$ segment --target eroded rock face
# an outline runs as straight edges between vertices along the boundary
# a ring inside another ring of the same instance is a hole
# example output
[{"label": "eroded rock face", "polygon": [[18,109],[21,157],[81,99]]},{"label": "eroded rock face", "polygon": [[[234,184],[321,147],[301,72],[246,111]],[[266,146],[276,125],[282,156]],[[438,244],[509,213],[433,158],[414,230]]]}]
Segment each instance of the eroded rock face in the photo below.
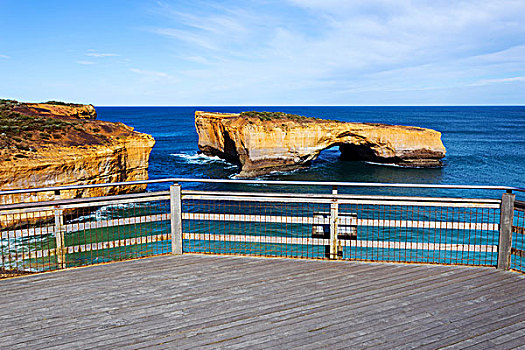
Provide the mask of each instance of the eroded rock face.
[{"label": "eroded rock face", "polygon": [[228,114],[197,111],[195,115],[195,124],[199,139],[198,147],[204,154],[218,156],[241,166],[240,176],[248,177],[261,175],[274,171],[292,170],[298,168],[308,166],[309,162],[316,158],[322,150],[339,145],[343,159],[360,160],[397,164],[409,167],[436,167],[442,165],[441,160],[445,155],[446,151],[438,131],[416,127],[369,123],[353,123],[283,115],[269,118],[256,113],[246,114]]},{"label": "eroded rock face", "polygon": [[[32,128],[17,131],[16,136],[10,128],[11,133],[0,135],[0,190],[37,188],[41,187],[90,184],[142,180],[147,179],[150,152],[155,142],[152,136],[137,132],[122,123],[113,123],[95,120],[97,114],[92,106],[64,106],[24,104],[18,104],[13,110],[18,114],[10,114],[4,109],[0,125],[13,125],[12,120],[21,120],[18,124]],[[141,191],[146,188],[142,184],[124,187],[106,187],[65,191],[61,193],[61,198],[75,198],[100,196]],[[0,196],[0,205],[5,204],[32,201],[52,200],[55,194],[51,192],[43,192],[38,194],[8,195]],[[0,227],[8,227],[25,218],[0,217]],[[33,217],[34,221],[45,219],[46,213],[41,213],[39,217]],[[24,115],[34,119],[24,120]],[[50,135],[49,138],[42,138],[42,135]]]},{"label": "eroded rock face", "polygon": [[95,119],[97,118],[97,114],[93,105],[89,105],[71,104],[67,105],[43,103],[24,103],[12,109],[15,111],[27,115],[52,117],[57,118]]}]

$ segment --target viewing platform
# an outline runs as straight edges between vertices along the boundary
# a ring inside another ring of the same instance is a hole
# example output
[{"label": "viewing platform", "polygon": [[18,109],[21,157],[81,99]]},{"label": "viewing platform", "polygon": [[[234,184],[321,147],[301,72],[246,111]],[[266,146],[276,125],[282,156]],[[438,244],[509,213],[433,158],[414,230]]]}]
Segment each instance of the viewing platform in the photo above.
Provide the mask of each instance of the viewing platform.
[{"label": "viewing platform", "polygon": [[[525,189],[502,186],[480,186],[191,179],[165,179],[148,181],[0,191],[0,277],[34,274],[0,281],[0,349],[54,348],[61,349],[221,348],[388,349],[408,348],[507,349],[525,346]],[[91,197],[83,190],[95,187],[119,188],[148,184],[148,192]]]},{"label": "viewing platform", "polygon": [[239,349],[338,349],[347,348],[398,349],[407,348],[430,349],[510,349],[525,345],[525,276],[514,272],[504,272],[493,268],[405,264],[368,263],[293,259],[241,257],[187,254],[180,256],[164,256],[72,269],[5,280],[0,280],[0,323],[0,349],[35,349],[40,348],[81,349]]}]

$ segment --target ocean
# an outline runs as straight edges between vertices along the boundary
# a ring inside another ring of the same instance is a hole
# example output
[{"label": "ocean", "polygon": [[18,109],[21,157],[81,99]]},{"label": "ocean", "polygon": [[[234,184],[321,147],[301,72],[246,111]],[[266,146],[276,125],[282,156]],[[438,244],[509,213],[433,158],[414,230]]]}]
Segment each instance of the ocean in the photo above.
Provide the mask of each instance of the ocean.
[{"label": "ocean", "polygon": [[[286,173],[274,173],[257,178],[263,180],[295,180],[469,185],[501,185],[525,187],[525,107],[243,107],[97,107],[98,117],[102,120],[124,123],[152,136],[157,140],[150,157],[149,179],[160,179],[169,177],[227,179],[235,178],[239,170],[236,166],[218,158],[198,154],[198,137],[194,125],[194,110],[225,112],[257,111],[279,111],[313,117],[359,122],[372,122],[407,125],[430,128],[440,131],[447,150],[443,168],[417,169],[339,160],[338,148],[326,149],[309,168]],[[366,205],[341,204],[338,209],[343,213],[358,215],[359,219],[404,220],[489,223],[499,222],[499,212],[494,209],[407,207],[402,205],[370,207]],[[497,231],[486,229],[418,228],[362,225],[358,227],[356,233],[361,241],[376,242],[386,241],[498,245]],[[418,249],[393,249],[354,246],[345,248],[344,255],[352,259],[405,261],[407,257],[411,261],[469,264],[494,265],[497,259],[497,252],[490,249],[486,252]],[[192,219],[183,221],[183,232],[194,234],[222,233],[235,235],[303,238],[312,236],[312,225],[283,222],[252,222],[220,221]],[[264,203],[254,202],[232,205],[217,200],[213,209],[208,201],[188,200],[183,204],[185,213],[214,213],[219,209],[221,213],[311,217],[315,214],[331,210],[329,203]],[[300,244],[270,244],[248,243],[244,241],[226,242],[198,239],[185,239],[185,252],[234,253],[279,256],[324,257],[325,247]],[[168,232],[169,222],[165,221],[93,229],[70,232],[65,237],[66,246],[97,242],[131,239],[146,235],[161,235]],[[123,247],[67,254],[67,266],[75,266],[170,252],[170,241],[161,240],[153,243],[129,245]],[[424,196],[447,196],[501,198],[502,191],[377,188],[339,188],[340,193]],[[167,207],[160,203],[106,206],[67,223],[88,222],[166,213]],[[301,186],[183,183],[183,189],[282,192],[330,192],[328,187]],[[18,249],[36,249],[30,247],[55,247],[55,238],[51,235],[43,235],[32,241],[0,240],[0,256],[6,256],[8,250],[17,254]],[[45,270],[58,268],[53,260],[37,260],[28,268]],[[165,190],[169,184],[154,184],[147,187],[149,191]],[[525,251],[523,241],[514,246]],[[21,262],[14,260],[6,263],[16,266]],[[524,199],[524,193],[517,193],[517,199]]]},{"label": "ocean", "polygon": [[[440,130],[447,153],[443,167],[428,169],[411,169],[392,166],[340,160],[338,147],[324,150],[309,168],[286,173],[274,173],[257,178],[268,180],[336,181],[361,182],[490,185],[501,185],[525,187],[525,106],[439,107],[264,107],[258,106],[218,107],[208,106],[204,107],[97,107],[98,119],[125,123],[138,131],[150,134],[157,140],[150,157],[149,178],[154,179],[170,177],[225,179],[234,178],[238,171],[238,167],[218,158],[207,157],[198,153],[198,137],[194,125],[194,112],[198,110],[222,112],[261,111],[279,111],[311,117],[357,122],[372,122],[416,126]],[[210,188],[215,185],[193,185]],[[390,190],[399,193],[408,190]],[[476,192],[465,194],[477,196]],[[488,191],[482,195],[491,195]],[[149,186],[153,191],[156,186]]]}]

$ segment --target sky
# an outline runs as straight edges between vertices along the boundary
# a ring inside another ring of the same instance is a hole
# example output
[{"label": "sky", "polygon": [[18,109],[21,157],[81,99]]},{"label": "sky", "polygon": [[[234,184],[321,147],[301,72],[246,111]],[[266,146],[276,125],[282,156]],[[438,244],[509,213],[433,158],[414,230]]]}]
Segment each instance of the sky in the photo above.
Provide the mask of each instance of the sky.
[{"label": "sky", "polygon": [[327,105],[525,105],[525,1],[501,0],[414,1],[402,0],[251,0],[247,1],[171,0],[150,1],[146,0],[0,0],[0,97],[32,102],[54,100],[93,104],[99,106],[215,106],[242,105],[246,106]]}]

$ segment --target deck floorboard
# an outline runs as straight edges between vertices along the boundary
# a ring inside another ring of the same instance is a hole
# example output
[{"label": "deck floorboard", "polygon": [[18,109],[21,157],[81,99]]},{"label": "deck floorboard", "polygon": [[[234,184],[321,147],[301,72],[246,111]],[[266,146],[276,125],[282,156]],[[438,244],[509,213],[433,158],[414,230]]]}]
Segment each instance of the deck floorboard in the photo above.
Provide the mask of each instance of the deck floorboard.
[{"label": "deck floorboard", "polygon": [[281,348],[322,349],[369,348],[399,349],[478,348],[507,349],[525,347],[525,276],[514,272],[503,272],[488,268],[429,265],[414,265],[259,258],[187,254],[182,256],[164,256],[19,277],[0,281],[0,349],[50,348],[61,349],[164,349],[168,348],[187,349],[270,349]]}]

